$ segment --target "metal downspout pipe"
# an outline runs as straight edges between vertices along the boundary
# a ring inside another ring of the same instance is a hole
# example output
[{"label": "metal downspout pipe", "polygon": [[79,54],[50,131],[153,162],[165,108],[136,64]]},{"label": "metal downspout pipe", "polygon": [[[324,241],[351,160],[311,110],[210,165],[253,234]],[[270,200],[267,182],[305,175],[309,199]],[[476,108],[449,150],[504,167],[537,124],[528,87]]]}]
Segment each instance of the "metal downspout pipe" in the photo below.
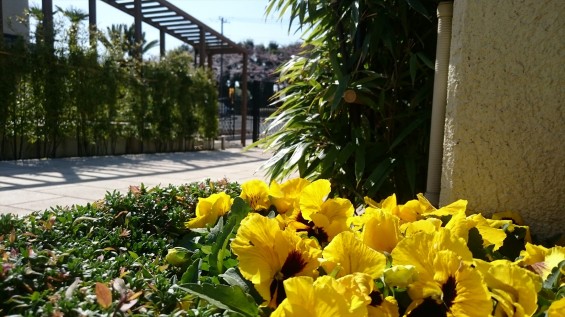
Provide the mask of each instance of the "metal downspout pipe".
[{"label": "metal downspout pipe", "polygon": [[433,96],[431,124],[429,151],[429,157],[427,175],[427,183],[425,196],[434,206],[438,206],[441,186],[441,180],[443,153],[443,145],[445,121],[445,113],[447,97],[447,86],[450,52],[452,25],[453,1],[447,2],[440,2],[437,9],[438,25],[438,29]]}]

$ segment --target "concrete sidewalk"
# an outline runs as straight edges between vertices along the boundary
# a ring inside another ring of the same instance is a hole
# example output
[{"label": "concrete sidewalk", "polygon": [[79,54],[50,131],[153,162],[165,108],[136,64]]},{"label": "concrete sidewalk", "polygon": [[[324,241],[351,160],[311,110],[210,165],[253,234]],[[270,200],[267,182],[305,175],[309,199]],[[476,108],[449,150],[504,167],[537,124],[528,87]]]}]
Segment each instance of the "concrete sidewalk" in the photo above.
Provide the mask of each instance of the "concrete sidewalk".
[{"label": "concrete sidewalk", "polygon": [[258,169],[271,155],[255,148],[246,152],[239,148],[229,148],[224,150],[193,152],[150,154],[52,159],[13,161],[0,161],[0,213],[11,213],[21,215],[58,206],[83,205],[103,198],[107,191],[117,190],[121,192],[127,192],[129,186],[143,184],[148,187],[174,185],[178,185],[207,179],[216,180],[224,178],[241,183],[254,178],[266,180],[265,174]]}]

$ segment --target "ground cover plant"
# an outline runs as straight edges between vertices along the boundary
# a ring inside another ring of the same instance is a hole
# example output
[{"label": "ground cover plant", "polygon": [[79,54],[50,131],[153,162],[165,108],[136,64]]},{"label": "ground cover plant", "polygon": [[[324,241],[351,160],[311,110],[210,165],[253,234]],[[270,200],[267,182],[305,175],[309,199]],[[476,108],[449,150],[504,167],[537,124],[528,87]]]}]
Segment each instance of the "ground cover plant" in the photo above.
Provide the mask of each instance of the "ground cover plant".
[{"label": "ground cover plant", "polygon": [[393,194],[379,203],[366,196],[364,204],[355,207],[350,200],[331,195],[331,183],[326,180],[309,181],[298,177],[280,184],[253,180],[240,185],[226,181],[195,183],[178,187],[154,188],[132,187],[127,194],[108,193],[103,200],[84,206],[56,208],[18,219],[6,214],[0,218],[0,298],[0,313],[4,315],[45,316],[79,315],[90,316],[126,315],[225,316],[559,316],[565,307],[565,247],[535,244],[528,229],[517,215],[509,212],[486,217],[466,211],[466,201],[460,200],[441,208],[435,208],[421,195],[400,205]]}]

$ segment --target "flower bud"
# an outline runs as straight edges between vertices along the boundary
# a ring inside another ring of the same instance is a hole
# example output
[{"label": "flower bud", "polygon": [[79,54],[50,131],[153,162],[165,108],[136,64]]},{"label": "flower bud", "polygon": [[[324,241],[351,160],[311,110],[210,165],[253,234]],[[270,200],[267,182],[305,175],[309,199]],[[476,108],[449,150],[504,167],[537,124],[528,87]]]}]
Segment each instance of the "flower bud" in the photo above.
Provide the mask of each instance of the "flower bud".
[{"label": "flower bud", "polygon": [[389,286],[395,286],[399,288],[406,288],[410,284],[417,280],[417,272],[414,265],[397,265],[392,267],[385,270],[384,273],[384,279],[385,283]]},{"label": "flower bud", "polygon": [[178,267],[185,265],[190,259],[191,254],[189,250],[185,248],[181,247],[175,247],[171,249],[168,249],[168,252],[165,258],[168,263],[173,265],[174,266],[180,266]]}]

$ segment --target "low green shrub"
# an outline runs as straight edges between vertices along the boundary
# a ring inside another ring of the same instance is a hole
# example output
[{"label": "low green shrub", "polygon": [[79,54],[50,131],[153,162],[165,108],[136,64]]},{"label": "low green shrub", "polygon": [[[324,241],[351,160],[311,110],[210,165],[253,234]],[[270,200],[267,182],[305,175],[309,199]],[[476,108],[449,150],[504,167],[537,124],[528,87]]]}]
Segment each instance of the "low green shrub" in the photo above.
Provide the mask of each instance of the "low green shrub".
[{"label": "low green shrub", "polygon": [[[21,218],[17,218],[10,214],[0,215],[0,299],[0,315],[48,316],[107,315],[113,312],[120,314],[130,309],[134,305],[133,315],[150,315],[171,314],[179,310],[179,299],[187,296],[187,292],[173,287],[181,275],[177,268],[169,268],[164,258],[168,249],[173,247],[184,229],[184,222],[193,217],[198,199],[223,190],[233,198],[241,193],[239,184],[222,180],[147,189],[144,185],[131,187],[128,193],[110,192],[102,199],[86,206],[58,207]],[[100,300],[108,289],[113,289],[111,305]]]}]

